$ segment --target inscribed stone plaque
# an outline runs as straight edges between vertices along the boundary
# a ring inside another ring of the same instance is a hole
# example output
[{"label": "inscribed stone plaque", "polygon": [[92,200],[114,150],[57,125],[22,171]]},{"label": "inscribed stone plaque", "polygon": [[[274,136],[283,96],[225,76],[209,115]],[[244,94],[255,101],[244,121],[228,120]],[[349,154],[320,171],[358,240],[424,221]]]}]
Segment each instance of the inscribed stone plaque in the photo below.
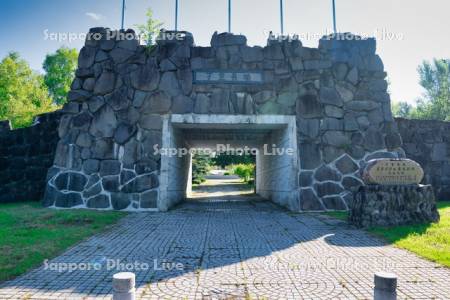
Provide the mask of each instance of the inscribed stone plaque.
[{"label": "inscribed stone plaque", "polygon": [[417,162],[409,159],[375,159],[369,161],[363,171],[362,178],[366,184],[396,185],[418,184],[422,181],[424,174],[423,170]]},{"label": "inscribed stone plaque", "polygon": [[263,75],[261,71],[232,70],[198,70],[194,72],[194,83],[207,84],[245,84],[243,85],[252,84],[263,84]]}]

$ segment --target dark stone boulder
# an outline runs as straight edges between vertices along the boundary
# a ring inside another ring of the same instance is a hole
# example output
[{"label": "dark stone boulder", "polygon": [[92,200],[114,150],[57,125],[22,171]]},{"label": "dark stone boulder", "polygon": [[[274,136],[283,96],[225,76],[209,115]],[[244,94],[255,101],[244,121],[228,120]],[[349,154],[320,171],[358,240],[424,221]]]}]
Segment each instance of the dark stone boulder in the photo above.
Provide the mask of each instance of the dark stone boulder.
[{"label": "dark stone boulder", "polygon": [[129,141],[130,138],[134,135],[136,131],[136,127],[128,124],[123,123],[119,125],[115,131],[114,136],[114,141],[118,144],[122,145]]},{"label": "dark stone boulder", "polygon": [[78,67],[81,68],[90,68],[93,64],[95,60],[96,51],[97,49],[93,47],[86,47],[86,46],[81,49],[81,50],[78,57]]},{"label": "dark stone boulder", "polygon": [[439,221],[440,216],[437,210],[435,197],[433,189],[430,185],[369,185],[360,187],[354,196],[354,200],[349,217],[350,222],[358,227],[362,227],[366,228],[376,226],[381,226],[386,227],[428,223]]},{"label": "dark stone boulder", "polygon": [[322,182],[324,183],[319,183],[315,184],[315,188],[317,193],[319,197],[322,197],[330,195],[335,195],[339,194],[345,190],[342,187],[336,183],[332,182]]},{"label": "dark stone boulder", "polygon": [[326,104],[334,105],[340,107],[344,104],[341,98],[337,92],[334,88],[322,87],[320,90],[320,102]]},{"label": "dark stone boulder", "polygon": [[330,196],[328,197],[323,197],[322,200],[323,204],[325,205],[326,209],[331,210],[347,210],[347,208],[342,197],[338,196]]},{"label": "dark stone boulder", "polygon": [[121,210],[125,209],[130,205],[132,196],[124,193],[111,193],[111,204],[114,210]]},{"label": "dark stone boulder", "polygon": [[322,107],[319,101],[318,100],[316,95],[311,95],[307,94],[298,98],[297,104],[296,106],[297,116],[300,118],[320,118],[322,115]]},{"label": "dark stone boulder", "polygon": [[102,185],[104,190],[110,192],[118,192],[120,187],[119,176],[107,176],[102,178]]},{"label": "dark stone boulder", "polygon": [[132,179],[136,177],[136,175],[133,171],[127,170],[122,170],[120,174],[120,182],[123,186],[125,184]]},{"label": "dark stone boulder", "polygon": [[335,147],[333,146],[325,146],[322,151],[323,155],[324,162],[326,163],[330,163],[332,162],[345,153],[344,149]]},{"label": "dark stone boulder", "polygon": [[304,211],[315,211],[324,210],[324,208],[318,197],[317,197],[312,189],[308,188],[309,189],[301,189],[300,192],[300,209]]},{"label": "dark stone boulder", "polygon": [[361,186],[365,184],[360,180],[354,177],[348,176],[349,177],[344,177],[343,181],[342,179],[342,184],[346,190],[350,191],[354,191],[358,189]]},{"label": "dark stone boulder", "polygon": [[190,98],[186,96],[182,95],[178,95],[180,96],[174,97],[172,105],[171,112],[177,114],[181,114],[192,113],[194,109],[194,101]]},{"label": "dark stone boulder", "polygon": [[359,166],[347,155],[345,155],[339,159],[335,164],[337,169],[343,174],[347,174],[356,172],[359,168]]},{"label": "dark stone boulder", "polygon": [[157,203],[158,195],[157,191],[153,190],[152,191],[148,191],[141,194],[140,207],[143,208],[157,208]]},{"label": "dark stone boulder", "polygon": [[160,113],[165,113],[169,111],[171,106],[171,99],[166,93],[162,92],[156,92],[150,97],[148,101],[146,101],[141,109],[141,112],[145,114]]},{"label": "dark stone boulder", "polygon": [[386,135],[385,140],[386,145],[387,149],[391,150],[394,149],[401,147],[403,143],[402,140],[402,139],[399,133],[390,133]]},{"label": "dark stone boulder", "polygon": [[122,192],[127,193],[138,193],[157,187],[158,183],[158,181],[157,177],[153,174],[147,174],[136,177],[132,180],[126,184],[122,187]]},{"label": "dark stone boulder", "polygon": [[141,66],[135,71],[130,74],[131,85],[136,89],[144,91],[154,91],[158,86],[160,79],[160,75],[156,65],[153,61],[145,65]]},{"label": "dark stone boulder", "polygon": [[100,164],[100,171],[99,173],[101,177],[105,176],[114,175],[118,175],[120,172],[121,168],[121,164],[119,161],[115,160],[102,160]]},{"label": "dark stone boulder", "polygon": [[87,182],[87,177],[80,173],[69,172],[68,190],[73,191],[79,191],[77,192],[83,191],[85,187]]},{"label": "dark stone boulder", "polygon": [[201,114],[205,114],[209,112],[209,97],[204,94],[197,94],[195,101],[194,109],[194,113]]},{"label": "dark stone boulder", "polygon": [[339,181],[341,180],[341,176],[337,171],[326,165],[322,165],[319,169],[317,169],[314,176],[317,181]]},{"label": "dark stone boulder", "polygon": [[102,191],[102,186],[100,182],[97,182],[97,183],[86,189],[83,193],[83,197],[85,198],[89,198],[97,195],[101,193]]},{"label": "dark stone boulder", "polygon": [[58,196],[60,192],[52,186],[49,184],[47,184],[46,187],[43,199],[42,204],[44,207],[49,207],[54,205]]},{"label": "dark stone boulder", "polygon": [[54,184],[57,189],[60,190],[67,190],[68,185],[69,175],[68,173],[60,173],[54,180]]},{"label": "dark stone boulder", "polygon": [[366,132],[364,136],[364,146],[367,150],[372,151],[373,151],[385,148],[385,142],[382,134],[378,129],[371,127]]},{"label": "dark stone boulder", "polygon": [[96,137],[113,137],[115,130],[117,126],[117,118],[112,108],[108,105],[104,105],[101,109],[94,114],[94,118],[92,122],[89,130],[92,135]]},{"label": "dark stone boulder", "polygon": [[299,152],[301,167],[303,169],[314,169],[320,165],[322,160],[321,161],[321,157],[320,148],[318,144],[306,143],[301,143],[299,146]]},{"label": "dark stone boulder", "polygon": [[312,185],[313,179],[313,172],[311,171],[302,171],[299,175],[299,183],[300,187],[309,187]]},{"label": "dark stone boulder", "polygon": [[143,174],[152,172],[159,169],[159,167],[158,162],[155,161],[151,159],[147,159],[147,160],[140,161],[136,163],[135,168],[136,173],[139,174]]},{"label": "dark stone boulder", "polygon": [[154,114],[152,115],[144,114],[140,116],[139,123],[140,127],[145,129],[152,130],[161,130],[162,128],[162,117],[159,115]]},{"label": "dark stone boulder", "polygon": [[110,72],[103,72],[97,80],[94,89],[94,94],[97,95],[103,95],[112,92],[114,89],[115,84],[116,80],[116,76],[114,73]]},{"label": "dark stone boulder", "polygon": [[87,112],[85,111],[77,115],[72,118],[72,125],[79,128],[80,127],[89,126],[92,116]]},{"label": "dark stone boulder", "polygon": [[110,94],[104,96],[105,102],[109,104],[113,110],[118,111],[123,110],[129,107],[130,106],[130,102],[127,97],[128,93],[128,89],[126,87],[122,87],[122,88],[116,90]]},{"label": "dark stone boulder", "polygon": [[84,204],[80,194],[78,193],[72,192],[68,192],[70,193],[58,193],[58,195],[56,198],[55,205],[56,207],[60,207],[67,208],[76,206]]},{"label": "dark stone boulder", "polygon": [[104,195],[98,195],[96,196],[91,198],[87,200],[86,206],[89,208],[105,209],[110,207],[110,201],[108,196]]}]

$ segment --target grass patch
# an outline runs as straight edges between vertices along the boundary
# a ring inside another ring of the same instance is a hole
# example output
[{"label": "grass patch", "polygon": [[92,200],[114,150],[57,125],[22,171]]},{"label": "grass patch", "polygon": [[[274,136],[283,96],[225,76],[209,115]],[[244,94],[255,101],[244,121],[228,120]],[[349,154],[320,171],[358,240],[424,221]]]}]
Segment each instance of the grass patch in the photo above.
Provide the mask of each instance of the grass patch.
[{"label": "grass patch", "polygon": [[324,214],[331,217],[342,220],[347,221],[348,213],[347,211],[328,211],[330,212],[326,212],[322,213]]},{"label": "grass patch", "polygon": [[[450,267],[450,201],[436,202],[440,216],[440,221],[437,223],[411,225],[391,227],[376,227],[368,229],[369,232],[400,248],[408,250],[420,256],[443,265]],[[347,220],[348,212],[332,211],[334,212],[324,212],[324,214],[337,219],[343,220]]]},{"label": "grass patch", "polygon": [[369,229],[370,232],[384,239],[400,248],[406,249],[418,255],[446,266],[450,268],[450,202],[438,202],[437,205],[440,216],[440,220],[438,223],[391,227],[390,228],[376,227]]},{"label": "grass patch", "polygon": [[0,282],[11,279],[43,263],[44,260],[52,258],[84,239],[94,234],[104,230],[109,226],[117,222],[125,213],[110,211],[101,211],[77,209],[67,210],[59,210],[43,208],[39,202],[25,202],[27,203],[0,204]]}]

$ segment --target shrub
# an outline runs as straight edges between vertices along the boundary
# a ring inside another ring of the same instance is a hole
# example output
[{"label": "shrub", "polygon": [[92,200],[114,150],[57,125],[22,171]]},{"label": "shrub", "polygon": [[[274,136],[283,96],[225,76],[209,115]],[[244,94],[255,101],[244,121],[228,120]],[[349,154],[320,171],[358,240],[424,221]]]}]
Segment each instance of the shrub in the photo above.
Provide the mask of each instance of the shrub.
[{"label": "shrub", "polygon": [[233,166],[233,174],[237,175],[247,183],[249,183],[251,180],[254,174],[254,172],[255,164],[238,164]]}]

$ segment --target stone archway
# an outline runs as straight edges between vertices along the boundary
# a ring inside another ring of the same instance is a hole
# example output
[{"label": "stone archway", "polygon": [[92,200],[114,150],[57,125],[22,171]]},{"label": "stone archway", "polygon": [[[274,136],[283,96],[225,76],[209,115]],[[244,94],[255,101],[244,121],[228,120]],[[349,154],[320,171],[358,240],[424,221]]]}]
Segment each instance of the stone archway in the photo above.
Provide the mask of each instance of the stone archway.
[{"label": "stone archway", "polygon": [[[154,210],[158,208],[165,211],[181,198],[180,193],[174,193],[175,198],[167,202],[170,185],[165,172],[165,162],[160,155],[154,154],[154,146],[163,144],[166,119],[175,120],[179,115],[214,119],[213,115],[243,116],[253,119],[288,118],[295,121],[295,136],[298,161],[298,173],[290,172],[289,179],[298,184],[298,191],[280,193],[262,189],[261,193],[294,210],[307,211],[348,209],[350,190],[362,184],[358,171],[361,164],[373,157],[397,157],[403,153],[400,148],[402,143],[392,116],[383,63],[377,54],[374,39],[362,39],[342,40],[336,37],[322,37],[317,48],[306,48],[297,40],[269,40],[266,47],[248,47],[244,36],[225,33],[212,35],[211,47],[196,47],[190,33],[182,32],[176,40],[160,40],[152,47],[141,46],[137,39],[110,39],[114,32],[106,28],[92,28],[79,57],[79,65],[59,125],[59,139],[53,167],[49,170],[44,205],[55,207],[84,207],[101,209]],[[272,169],[271,174],[277,171],[268,164],[264,169]],[[127,36],[135,34],[130,29]]]}]

